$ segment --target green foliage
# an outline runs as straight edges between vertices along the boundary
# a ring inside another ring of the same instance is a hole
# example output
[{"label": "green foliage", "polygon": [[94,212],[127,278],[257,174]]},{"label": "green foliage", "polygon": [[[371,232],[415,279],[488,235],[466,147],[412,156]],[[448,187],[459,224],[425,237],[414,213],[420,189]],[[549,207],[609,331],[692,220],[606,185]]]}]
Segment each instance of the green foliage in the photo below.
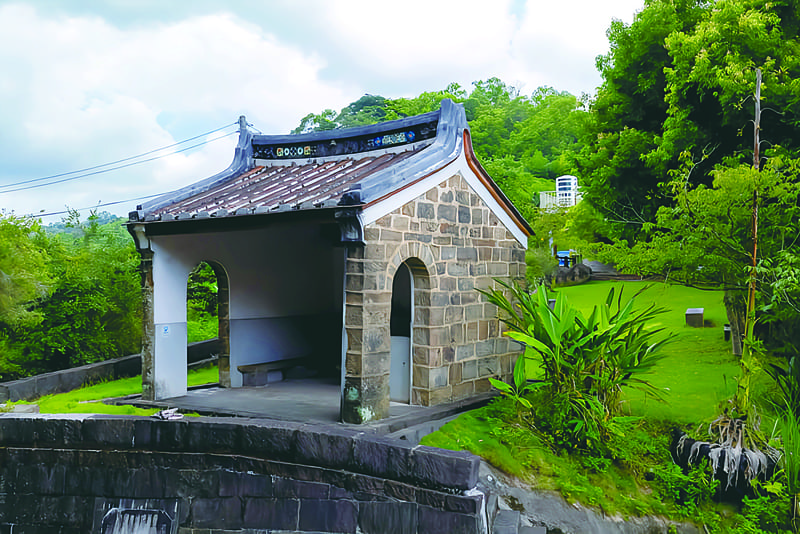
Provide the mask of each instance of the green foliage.
[{"label": "green foliage", "polygon": [[[630,414],[642,416],[651,421],[671,421],[690,426],[711,420],[718,415],[718,404],[734,395],[736,384],[734,378],[739,370],[738,358],[730,354],[730,342],[724,341],[721,326],[725,321],[725,309],[722,304],[720,291],[704,291],[678,285],[631,282],[590,281],[579,286],[559,288],[558,292],[564,294],[572,305],[587,314],[604,299],[611,287],[635,292],[644,285],[650,286],[635,298],[635,309],[643,309],[654,304],[667,310],[652,323],[675,334],[663,348],[664,359],[656,363],[647,380],[666,396],[668,403],[656,402],[645,392],[629,388],[624,392],[623,403]],[[685,324],[685,311],[687,307],[704,307],[704,318],[710,327],[693,329]],[[756,384],[760,393],[764,385],[761,379]]]},{"label": "green foliage", "polygon": [[41,319],[41,314],[29,308],[28,303],[47,294],[49,290],[50,277],[47,270],[48,255],[42,244],[46,241],[46,236],[40,224],[34,219],[16,217],[12,215],[0,214],[0,321],[10,327],[14,327],[37,324]]},{"label": "green foliage", "polygon": [[524,397],[525,393],[532,387],[527,382],[524,357],[518,357],[513,372],[513,384],[508,384],[494,378],[489,379],[492,385],[499,390],[502,394],[511,398],[517,403],[530,410],[532,407],[530,401]]},{"label": "green foliage", "polygon": [[781,364],[771,363],[764,369],[774,381],[779,391],[781,397],[779,407],[785,410],[796,418],[800,418],[800,357],[794,354]]},{"label": "green foliage", "polygon": [[190,273],[187,284],[187,300],[189,309],[216,315],[217,311],[217,296],[218,292],[217,279],[213,269],[207,262],[202,262]]},{"label": "green foliage", "polygon": [[[468,450],[481,456],[498,468],[534,485],[537,489],[558,491],[567,500],[601,508],[604,514],[627,516],[657,515],[677,519],[697,518],[703,511],[692,514],[680,498],[688,498],[676,491],[677,498],[665,489],[660,474],[661,466],[669,466],[666,470],[673,475],[674,484],[684,481],[681,470],[672,464],[669,458],[667,432],[663,427],[649,425],[643,422],[631,422],[625,425],[624,436],[615,436],[610,440],[606,454],[586,454],[573,449],[566,453],[552,450],[540,436],[518,420],[514,399],[504,398],[493,401],[486,407],[463,414],[434,433],[424,437],[421,444],[456,450]],[[709,495],[698,490],[692,493],[704,498]],[[703,499],[702,507],[709,503]],[[709,514],[708,522],[715,518]]]},{"label": "green foliage", "polygon": [[[127,415],[151,415],[158,409],[142,409],[129,406],[119,406],[102,403],[104,400],[142,393],[142,383],[141,376],[134,376],[87,385],[78,389],[63,393],[48,395],[31,402],[19,402],[14,404],[34,404],[39,406],[40,413],[97,413]],[[198,369],[188,371],[188,386],[200,385],[218,382],[218,370],[216,364]]]},{"label": "green foliage", "polygon": [[792,413],[792,409],[797,410],[796,406],[782,410],[779,425],[783,450],[783,455],[781,459],[783,472],[788,492],[793,496],[796,501],[800,493],[800,422],[796,414]]},{"label": "green foliage", "polygon": [[716,522],[713,516],[702,513],[704,507],[713,502],[719,483],[715,478],[706,464],[694,466],[686,472],[672,462],[667,462],[653,468],[654,484],[662,493],[675,503],[678,513],[685,518],[700,517],[705,521]]},{"label": "green foliage", "polygon": [[647,2],[630,25],[615,21],[609,31],[610,53],[597,62],[604,80],[593,106],[592,140],[579,159],[588,199],[603,215],[616,222],[615,236],[628,240],[636,239],[642,224],[654,222],[658,207],[673,205],[669,189],[663,186],[668,176],[686,174],[682,167],[688,162],[690,186],[710,185],[719,164],[729,167],[752,160],[752,98],[757,67],[765,74],[762,92],[764,111],[760,137],[772,146],[780,146],[784,158],[796,158],[798,150],[800,64],[797,9],[790,0],[717,0],[709,2],[697,0],[655,0]]},{"label": "green foliage", "polygon": [[512,296],[510,300],[502,290],[493,289],[481,292],[506,315],[502,320],[513,330],[507,335],[533,349],[526,351],[525,358],[534,358],[542,376],[537,376],[534,414],[537,427],[557,445],[593,449],[598,447],[626,421],[620,419],[620,395],[624,386],[640,389],[656,397],[659,393],[650,383],[639,376],[652,370],[656,362],[663,356],[659,351],[666,339],[657,340],[663,329],[646,328],[646,324],[663,311],[653,306],[635,312],[632,298],[624,304],[613,288],[602,304],[595,306],[588,318],[567,303],[563,294],[558,293],[551,309],[547,288],[541,285],[533,295],[516,285],[497,281]]},{"label": "green foliage", "polygon": [[[529,247],[526,252],[525,258],[526,262],[526,279],[530,285],[537,286],[545,283],[546,279],[556,271],[558,267],[558,260],[554,257],[552,252],[546,244],[545,247]],[[539,239],[535,234],[530,240],[534,240]]]},{"label": "green foliage", "polygon": [[730,531],[737,534],[785,533],[796,532],[796,529],[790,527],[789,514],[791,507],[791,499],[779,482],[770,482],[762,483],[758,482],[754,484],[755,497],[744,496],[741,511]]},{"label": "green foliage", "polygon": [[583,109],[585,104],[569,93],[557,91],[548,87],[539,87],[530,97],[520,95],[519,90],[497,78],[473,82],[473,90],[469,92],[454,82],[442,90],[426,92],[412,98],[387,99],[379,96],[366,95],[341,110],[338,115],[333,109],[307,115],[292,133],[301,133],[369,124],[421,114],[439,109],[441,101],[446,98],[463,104],[469,121],[473,147],[482,164],[527,220],[535,218],[539,191],[554,190],[553,179],[575,169],[575,155],[581,150],[590,120],[590,114]]},{"label": "green foliage", "polygon": [[187,283],[187,335],[189,343],[215,338],[218,336],[219,327],[218,318],[218,286],[216,274],[211,266],[205,262],[201,262],[189,275]]},{"label": "green foliage", "polygon": [[219,332],[219,325],[217,315],[197,311],[190,308],[187,313],[187,342],[190,343],[216,338]]},{"label": "green foliage", "polygon": [[[16,228],[16,236],[28,235],[27,241],[16,243],[22,253],[14,257],[18,263],[17,272],[24,270],[47,282],[46,289],[40,283],[38,291],[29,276],[26,280],[27,291],[16,291],[18,306],[24,306],[24,316],[37,319],[22,321],[8,313],[0,319],[0,341],[6,348],[0,364],[0,378],[9,379],[88,363],[138,352],[141,338],[141,301],[139,277],[137,270],[139,260],[131,239],[119,221],[100,225],[94,213],[86,223],[80,223],[73,211],[66,223],[73,231],[47,236],[36,223],[26,219],[4,219],[5,226]],[[15,275],[14,280],[23,279]]]}]

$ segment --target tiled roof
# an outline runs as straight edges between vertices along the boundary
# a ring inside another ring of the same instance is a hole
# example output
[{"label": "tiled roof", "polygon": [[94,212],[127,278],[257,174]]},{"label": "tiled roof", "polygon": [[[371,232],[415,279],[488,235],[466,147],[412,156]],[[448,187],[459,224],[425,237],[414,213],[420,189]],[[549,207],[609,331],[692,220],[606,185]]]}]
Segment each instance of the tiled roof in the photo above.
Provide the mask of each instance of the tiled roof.
[{"label": "tiled roof", "polygon": [[[256,135],[248,128],[244,117],[240,117],[240,134],[233,161],[227,169],[206,179],[143,204],[129,214],[129,224],[156,223],[162,222],[207,219],[202,225],[233,224],[263,223],[264,218],[239,218],[254,215],[305,213],[314,216],[311,212],[327,217],[319,208],[351,207],[345,210],[334,210],[332,217],[348,214],[355,209],[365,209],[409,187],[464,155],[468,163],[501,207],[524,232],[530,233],[530,227],[475,159],[468,133],[469,129],[463,107],[445,99],[437,111],[373,125],[295,135]],[[183,224],[169,227],[176,231],[183,231],[188,227]]]},{"label": "tiled roof", "polygon": [[327,161],[314,161],[297,164],[281,163],[269,165],[261,165],[182,200],[153,210],[147,213],[148,220],[178,218],[216,216],[232,214],[240,215],[316,207],[331,207],[338,204],[343,194],[364,179],[416,154],[426,147],[422,146],[397,153],[371,154],[367,153],[356,159],[349,158]]},{"label": "tiled roof", "polygon": [[151,222],[258,214],[343,205],[361,205],[391,192],[416,177],[434,164],[439,164],[456,156],[460,146],[460,132],[467,127],[463,109],[448,100],[437,111],[393,121],[360,127],[295,135],[257,135],[248,129],[244,117],[240,117],[240,135],[233,161],[228,169],[206,179],[148,202],[130,214],[130,222]]}]

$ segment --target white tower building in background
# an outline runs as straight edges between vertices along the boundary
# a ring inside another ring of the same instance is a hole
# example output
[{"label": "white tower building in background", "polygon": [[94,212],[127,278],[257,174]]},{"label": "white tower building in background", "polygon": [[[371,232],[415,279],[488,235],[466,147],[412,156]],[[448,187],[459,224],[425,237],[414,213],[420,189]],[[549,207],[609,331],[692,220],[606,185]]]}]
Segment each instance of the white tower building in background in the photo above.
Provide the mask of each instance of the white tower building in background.
[{"label": "white tower building in background", "polygon": [[570,175],[564,175],[556,179],[556,191],[540,192],[540,208],[548,210],[564,207],[570,207],[575,205],[581,200],[582,195],[579,190],[577,177]]}]

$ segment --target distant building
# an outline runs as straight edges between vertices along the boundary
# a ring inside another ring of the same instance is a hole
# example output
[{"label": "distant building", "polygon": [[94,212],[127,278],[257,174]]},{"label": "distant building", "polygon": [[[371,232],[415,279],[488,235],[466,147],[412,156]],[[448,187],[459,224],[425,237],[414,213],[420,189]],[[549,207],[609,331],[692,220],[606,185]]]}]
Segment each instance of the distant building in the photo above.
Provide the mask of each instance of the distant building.
[{"label": "distant building", "polygon": [[540,192],[540,208],[547,210],[551,210],[563,207],[569,207],[574,206],[581,200],[582,195],[579,190],[577,177],[570,175],[565,175],[556,179],[556,191]]}]

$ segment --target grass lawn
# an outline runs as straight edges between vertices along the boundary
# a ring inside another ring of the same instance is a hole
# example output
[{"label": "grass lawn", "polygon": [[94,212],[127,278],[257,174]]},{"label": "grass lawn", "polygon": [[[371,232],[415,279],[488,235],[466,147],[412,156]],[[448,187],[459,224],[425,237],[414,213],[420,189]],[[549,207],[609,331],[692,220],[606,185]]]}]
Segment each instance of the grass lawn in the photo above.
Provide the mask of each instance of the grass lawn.
[{"label": "grass lawn", "polygon": [[[38,404],[41,413],[94,413],[128,415],[152,415],[158,409],[143,409],[130,406],[118,406],[103,404],[102,399],[121,397],[134,394],[141,393],[141,375],[138,376],[103,382],[64,393],[48,395],[34,401],[12,403],[16,404]],[[198,370],[193,370],[188,373],[188,386],[218,382],[218,371],[215,364]]]},{"label": "grass lawn", "polygon": [[[739,370],[738,359],[731,355],[730,343],[723,340],[723,326],[727,321],[721,291],[706,291],[663,283],[595,281],[576,286],[561,288],[556,291],[565,294],[570,302],[588,315],[595,304],[603,301],[611,287],[623,290],[623,302],[634,295],[641,287],[650,286],[636,300],[636,307],[645,307],[654,304],[669,311],[657,317],[650,325],[675,334],[673,340],[662,349],[667,356],[660,362],[653,373],[645,376],[651,383],[663,391],[666,404],[645,398],[644,394],[636,390],[629,389],[624,393],[632,414],[645,416],[649,419],[670,421],[683,424],[695,423],[716,417],[720,403],[734,394]],[[703,307],[705,328],[694,328],[685,325],[685,310],[690,308]]]}]

